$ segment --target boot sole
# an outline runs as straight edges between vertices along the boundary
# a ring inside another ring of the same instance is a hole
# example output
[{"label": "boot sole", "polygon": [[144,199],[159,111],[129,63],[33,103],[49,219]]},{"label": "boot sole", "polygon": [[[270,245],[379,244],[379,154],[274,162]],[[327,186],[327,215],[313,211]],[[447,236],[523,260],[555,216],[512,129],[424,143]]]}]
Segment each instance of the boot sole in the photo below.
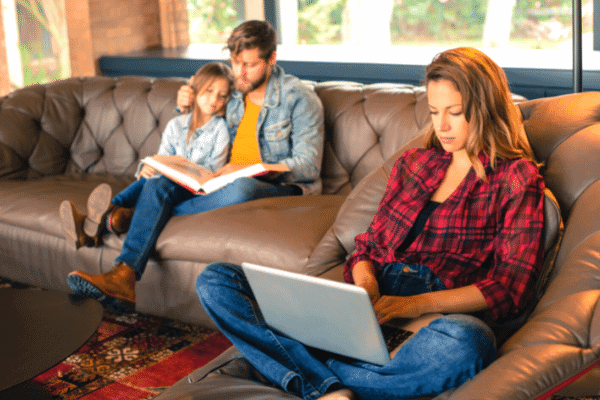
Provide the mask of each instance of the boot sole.
[{"label": "boot sole", "polygon": [[74,291],[76,296],[84,298],[91,298],[101,303],[104,308],[110,311],[121,313],[130,313],[135,311],[135,303],[127,300],[114,297],[107,294],[94,285],[77,274],[71,274],[67,276],[67,282],[70,288]]},{"label": "boot sole", "polygon": [[84,224],[84,231],[88,236],[100,238],[102,231],[101,225],[104,216],[110,207],[112,198],[112,189],[109,184],[104,183],[97,186],[90,194],[88,198],[87,207],[88,214]]},{"label": "boot sole", "polygon": [[68,244],[71,248],[75,250],[82,246],[78,239],[77,230],[75,221],[74,210],[73,211],[74,205],[70,201],[66,200],[61,203],[59,210],[60,217],[65,235],[66,240]]}]

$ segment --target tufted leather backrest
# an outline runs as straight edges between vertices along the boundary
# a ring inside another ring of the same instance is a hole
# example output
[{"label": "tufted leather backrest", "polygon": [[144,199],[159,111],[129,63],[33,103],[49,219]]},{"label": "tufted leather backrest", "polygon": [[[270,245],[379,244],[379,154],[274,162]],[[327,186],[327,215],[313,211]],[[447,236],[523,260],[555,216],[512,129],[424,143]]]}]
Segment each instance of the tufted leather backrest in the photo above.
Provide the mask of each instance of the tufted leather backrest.
[{"label": "tufted leather backrest", "polygon": [[16,91],[0,99],[0,156],[0,179],[32,179],[44,176],[65,173],[94,173],[133,176],[140,158],[155,153],[158,148],[162,132],[168,121],[176,115],[175,106],[177,89],[186,81],[180,78],[166,79],[157,79],[142,77],[125,77],[117,78],[96,77],[92,78],[73,78],[43,85],[32,85]]},{"label": "tufted leather backrest", "polygon": [[427,100],[424,88],[401,84],[371,84],[367,85],[351,82],[324,82],[316,84],[315,89],[323,104],[325,112],[325,124],[326,136],[322,174],[324,190],[324,194],[348,194],[359,181],[379,166],[399,149],[416,137],[426,126],[429,120]]},{"label": "tufted leather backrest", "polygon": [[162,133],[168,121],[176,115],[174,94],[184,81],[180,79],[162,79],[158,80],[136,77],[126,77],[117,79],[97,78],[84,81],[82,87],[84,96],[82,120],[76,132],[70,147],[71,158],[67,170],[69,172],[107,173],[117,175],[133,175],[136,171],[139,159],[157,152]]},{"label": "tufted leather backrest", "polygon": [[526,131],[537,158],[545,163],[544,176],[546,184],[553,191],[560,205],[563,217],[567,219],[575,202],[585,190],[600,178],[600,93],[596,92],[581,93],[534,100],[520,104],[522,111]]},{"label": "tufted leather backrest", "polygon": [[[133,176],[140,159],[157,151],[162,133],[168,121],[176,115],[176,92],[186,81],[181,78],[118,77],[94,77],[90,78],[73,78],[43,85],[33,85],[16,91],[0,99],[0,117],[3,123],[0,129],[0,178],[30,179],[64,173],[94,173]],[[426,95],[423,88],[400,84],[376,84],[366,85],[350,82],[306,82],[313,87],[324,104],[325,114],[326,138],[322,168],[323,194],[348,194],[357,183],[396,151],[419,134],[428,122]]]}]

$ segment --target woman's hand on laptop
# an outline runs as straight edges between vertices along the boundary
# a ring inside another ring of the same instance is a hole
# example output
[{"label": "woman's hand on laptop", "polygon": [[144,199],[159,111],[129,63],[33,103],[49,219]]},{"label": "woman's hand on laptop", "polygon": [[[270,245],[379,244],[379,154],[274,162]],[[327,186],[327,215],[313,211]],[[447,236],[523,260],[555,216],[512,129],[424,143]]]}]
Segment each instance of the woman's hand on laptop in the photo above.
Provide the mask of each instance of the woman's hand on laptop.
[{"label": "woman's hand on laptop", "polygon": [[375,273],[375,269],[372,263],[368,261],[360,261],[353,267],[352,271],[352,275],[355,285],[361,287],[366,290],[369,295],[371,302],[373,305],[379,300],[381,296],[379,290],[378,282]]},{"label": "woman's hand on laptop", "polygon": [[445,314],[454,313],[471,313],[485,310],[489,308],[485,298],[479,289],[474,285],[469,285],[464,287],[425,293],[411,296],[382,296],[374,306],[379,322],[383,323],[395,318],[415,318],[428,313],[441,313]]},{"label": "woman's hand on laptop", "polygon": [[376,313],[379,323],[382,324],[396,318],[417,318],[423,314],[422,305],[420,301],[420,295],[416,295],[414,296],[382,296],[374,305],[374,309]]}]

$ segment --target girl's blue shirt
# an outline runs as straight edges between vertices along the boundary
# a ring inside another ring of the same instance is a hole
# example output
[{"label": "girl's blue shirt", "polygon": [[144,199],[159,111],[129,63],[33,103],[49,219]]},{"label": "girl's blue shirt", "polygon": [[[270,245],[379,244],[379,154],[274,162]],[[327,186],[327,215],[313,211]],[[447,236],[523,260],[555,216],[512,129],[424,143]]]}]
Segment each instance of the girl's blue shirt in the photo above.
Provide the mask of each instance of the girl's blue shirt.
[{"label": "girl's blue shirt", "polygon": [[[169,121],[162,136],[161,143],[157,154],[166,156],[173,155],[179,155],[214,172],[226,164],[229,155],[230,141],[227,126],[223,117],[214,116],[205,124],[196,130],[190,140],[189,144],[185,143],[191,120],[192,113],[177,116]],[[141,169],[141,164],[138,170],[138,174]]]}]

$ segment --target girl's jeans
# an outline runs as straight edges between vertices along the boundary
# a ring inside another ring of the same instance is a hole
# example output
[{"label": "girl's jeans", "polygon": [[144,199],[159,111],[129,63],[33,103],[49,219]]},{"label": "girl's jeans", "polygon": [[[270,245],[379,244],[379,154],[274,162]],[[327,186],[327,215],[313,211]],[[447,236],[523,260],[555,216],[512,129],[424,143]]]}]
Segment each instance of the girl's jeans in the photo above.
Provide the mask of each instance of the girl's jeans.
[{"label": "girl's jeans", "polygon": [[120,254],[115,261],[115,265],[121,261],[135,270],[137,280],[141,279],[149,258],[164,227],[172,215],[180,215],[193,214],[265,197],[282,196],[296,194],[294,187],[269,183],[252,178],[240,178],[220,189],[207,195],[196,195],[165,177],[161,177],[148,179],[142,178],[134,182],[115,196],[112,200],[113,205],[129,208],[135,207],[134,215]]},{"label": "girl's jeans", "polygon": [[[219,328],[245,357],[268,379],[285,390],[308,400],[316,399],[327,392],[343,388],[349,388],[362,399],[394,399],[433,396],[460,385],[471,378],[495,359],[494,334],[483,322],[469,315],[449,315],[433,321],[428,327],[423,328],[404,344],[388,365],[377,366],[361,362],[354,362],[307,348],[300,343],[275,333],[266,326],[241,267],[225,263],[215,263],[208,266],[198,277],[196,288],[203,306]],[[378,277],[381,295],[409,295],[446,289],[427,267],[399,264],[389,264]]]}]

